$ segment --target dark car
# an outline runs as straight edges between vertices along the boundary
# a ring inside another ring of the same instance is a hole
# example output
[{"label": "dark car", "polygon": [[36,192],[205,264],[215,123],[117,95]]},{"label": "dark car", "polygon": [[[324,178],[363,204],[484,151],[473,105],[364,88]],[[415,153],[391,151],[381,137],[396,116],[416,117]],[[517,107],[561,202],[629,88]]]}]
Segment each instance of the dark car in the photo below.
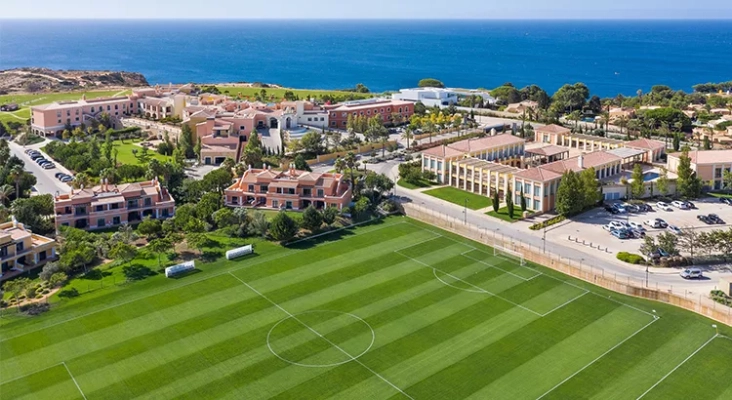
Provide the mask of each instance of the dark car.
[{"label": "dark car", "polygon": [[710,214],[706,217],[712,222],[710,223],[719,224],[725,224],[725,223],[718,215],[714,214]]},{"label": "dark car", "polygon": [[732,205],[732,199],[727,198],[723,197],[722,197],[718,200],[723,203],[728,205]]},{"label": "dark car", "polygon": [[607,205],[605,205],[604,210],[612,214],[616,214],[619,212],[616,209],[611,206]]},{"label": "dark car", "polygon": [[686,206],[690,209],[696,209],[696,207],[694,203],[687,201],[684,202]]},{"label": "dark car", "polygon": [[707,224],[710,224],[715,223],[706,215],[699,215],[698,214],[697,219]]}]

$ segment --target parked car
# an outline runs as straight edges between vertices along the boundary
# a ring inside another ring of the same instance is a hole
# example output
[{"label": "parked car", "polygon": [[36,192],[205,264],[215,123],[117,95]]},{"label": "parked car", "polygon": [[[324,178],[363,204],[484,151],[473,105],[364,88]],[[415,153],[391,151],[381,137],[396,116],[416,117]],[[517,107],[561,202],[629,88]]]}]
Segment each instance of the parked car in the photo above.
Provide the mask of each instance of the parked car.
[{"label": "parked car", "polygon": [[631,238],[642,238],[646,236],[646,234],[645,230],[631,229],[627,230],[627,231]]},{"label": "parked car", "polygon": [[732,205],[732,199],[723,197],[721,197],[720,199],[719,197],[720,202],[728,205]]},{"label": "parked car", "polygon": [[666,228],[670,231],[675,234],[679,234],[681,233],[681,229],[676,226],[672,225],[670,225]]},{"label": "parked car", "polygon": [[58,172],[54,174],[54,177],[58,179],[67,174],[64,173],[62,172]]},{"label": "parked car", "polygon": [[654,219],[651,219],[644,222],[644,224],[652,227],[653,228],[665,228],[669,225],[662,219],[658,218]]},{"label": "parked car", "polygon": [[689,201],[684,201],[684,202],[688,209],[696,209],[696,208],[695,204]]},{"label": "parked car", "polygon": [[660,210],[667,211],[673,211],[673,210],[669,204],[663,202],[659,202],[655,204]]},{"label": "parked car", "polygon": [[619,213],[626,213],[627,211],[627,210],[622,204],[618,203],[615,203],[611,206]]},{"label": "parked car", "polygon": [[710,223],[719,224],[725,224],[725,222],[716,214],[710,214],[706,217],[712,222]]},{"label": "parked car", "polygon": [[685,279],[700,279],[704,277],[702,272],[701,269],[697,268],[688,268],[681,271],[680,276]]},{"label": "parked car", "polygon": [[620,239],[625,239],[629,238],[629,233],[625,230],[616,229],[611,231],[611,235],[612,235]]},{"label": "parked car", "polygon": [[698,214],[697,219],[707,224],[713,224],[714,222],[706,215],[699,215]]},{"label": "parked car", "polygon": [[40,158],[45,158],[40,154],[34,154],[30,156],[31,160],[35,161],[36,160]]},{"label": "parked car", "polygon": [[627,227],[626,223],[625,223],[621,221],[610,221],[605,227],[606,230],[610,231],[622,229],[626,229]]},{"label": "parked car", "polygon": [[676,200],[678,201],[674,201],[670,204],[677,208],[684,210],[688,209],[686,202]]},{"label": "parked car", "polygon": [[69,182],[73,180],[73,177],[66,175],[60,179],[60,181],[65,183]]},{"label": "parked car", "polygon": [[634,222],[630,221],[632,222],[628,222],[628,226],[632,229],[634,229],[645,230],[642,225],[641,223]]},{"label": "parked car", "polygon": [[619,212],[616,209],[609,205],[605,205],[604,207],[605,211],[606,211],[612,214],[616,214]]},{"label": "parked car", "polygon": [[42,165],[42,168],[47,169],[51,169],[55,168],[55,164],[53,163],[46,163]]}]

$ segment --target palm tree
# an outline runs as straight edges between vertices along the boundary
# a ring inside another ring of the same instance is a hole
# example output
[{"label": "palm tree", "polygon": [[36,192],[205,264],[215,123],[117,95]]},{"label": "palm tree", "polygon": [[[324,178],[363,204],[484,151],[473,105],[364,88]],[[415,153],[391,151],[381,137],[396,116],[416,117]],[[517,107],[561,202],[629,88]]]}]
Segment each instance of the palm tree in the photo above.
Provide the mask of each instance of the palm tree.
[{"label": "palm tree", "polygon": [[409,149],[411,140],[412,140],[413,136],[413,129],[411,125],[408,125],[404,130],[401,136],[402,139],[406,140],[407,144],[407,149]]},{"label": "palm tree", "polygon": [[79,188],[88,186],[90,180],[88,175],[84,172],[79,172],[74,178],[72,182],[74,187],[78,189]]},{"label": "palm tree", "polygon": [[12,196],[15,192],[14,188],[10,185],[6,184],[1,186],[0,187],[0,204],[5,205],[6,200],[9,200],[10,196]]},{"label": "palm tree", "polygon": [[[620,132],[622,136],[623,132],[624,128],[628,126],[629,118],[626,116],[622,115],[617,118],[617,119],[615,123],[617,125],[620,127]],[[629,138],[630,135],[628,131],[628,133],[627,132]]]},{"label": "palm tree", "polygon": [[4,205],[0,205],[0,222],[4,222],[7,221],[7,220],[11,214],[11,210],[5,206]]},{"label": "palm tree", "polygon": [[336,172],[341,173],[346,169],[346,163],[344,159],[344,158],[339,157],[335,160],[334,165],[334,167],[336,171]]},{"label": "palm tree", "polygon": [[432,138],[435,128],[435,124],[428,120],[428,121],[425,122],[424,127],[424,128],[429,134],[430,143],[432,143]]},{"label": "palm tree", "polygon": [[13,166],[9,173],[9,177],[14,181],[15,185],[15,191],[16,197],[20,197],[21,195],[19,185],[22,178],[25,172],[23,169],[23,167],[19,165],[14,165],[16,166]]},{"label": "palm tree", "polygon": [[651,138],[652,134],[653,136],[653,131],[656,127],[657,126],[657,122],[655,118],[650,118],[645,122],[647,122],[648,128],[649,129],[648,138]]},{"label": "palm tree", "polygon": [[630,121],[629,119],[627,126],[630,135],[631,130],[632,131],[636,132],[636,136],[637,139],[639,135],[638,132],[641,126],[641,124],[639,120],[635,119],[631,119]]},{"label": "palm tree", "polygon": [[350,175],[351,184],[355,186],[354,173],[354,169],[358,168],[359,164],[359,163],[356,156],[354,152],[349,152],[344,158],[345,166],[349,169]]}]

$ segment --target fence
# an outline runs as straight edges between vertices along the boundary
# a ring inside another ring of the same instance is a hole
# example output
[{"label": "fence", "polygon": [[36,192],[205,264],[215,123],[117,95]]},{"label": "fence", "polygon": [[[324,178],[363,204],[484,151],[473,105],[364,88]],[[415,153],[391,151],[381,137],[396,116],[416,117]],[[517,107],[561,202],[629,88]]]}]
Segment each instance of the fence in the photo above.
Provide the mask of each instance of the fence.
[{"label": "fence", "polygon": [[692,311],[732,327],[732,308],[711,300],[706,294],[694,294],[686,291],[682,294],[672,287],[649,281],[619,276],[614,273],[607,273],[604,269],[587,265],[580,261],[562,257],[508,236],[476,227],[471,224],[413,203],[404,203],[403,206],[406,214],[410,217],[489,246],[500,246],[522,254],[526,260],[552,269],[593,284],[623,294],[663,302]]}]

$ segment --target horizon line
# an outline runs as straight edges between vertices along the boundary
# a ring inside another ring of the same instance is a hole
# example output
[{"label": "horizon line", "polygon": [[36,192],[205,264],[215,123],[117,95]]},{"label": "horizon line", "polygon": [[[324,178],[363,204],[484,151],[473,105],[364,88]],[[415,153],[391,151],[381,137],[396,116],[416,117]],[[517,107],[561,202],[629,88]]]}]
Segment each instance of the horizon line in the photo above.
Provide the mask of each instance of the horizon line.
[{"label": "horizon line", "polygon": [[241,17],[145,17],[79,17],[67,18],[45,17],[0,17],[0,21],[121,21],[367,21],[371,22],[386,21],[398,21],[402,22],[419,21],[451,21],[455,22],[464,21],[569,21],[577,22],[584,21],[614,21],[618,22],[635,21],[732,21],[732,17],[717,17],[713,16],[688,18],[678,17],[660,17],[629,17],[625,18],[569,17],[556,18],[550,17],[516,17],[494,18],[471,18],[467,17],[453,18],[427,17],[401,18],[382,17],[377,18],[333,17],[303,18]]}]

